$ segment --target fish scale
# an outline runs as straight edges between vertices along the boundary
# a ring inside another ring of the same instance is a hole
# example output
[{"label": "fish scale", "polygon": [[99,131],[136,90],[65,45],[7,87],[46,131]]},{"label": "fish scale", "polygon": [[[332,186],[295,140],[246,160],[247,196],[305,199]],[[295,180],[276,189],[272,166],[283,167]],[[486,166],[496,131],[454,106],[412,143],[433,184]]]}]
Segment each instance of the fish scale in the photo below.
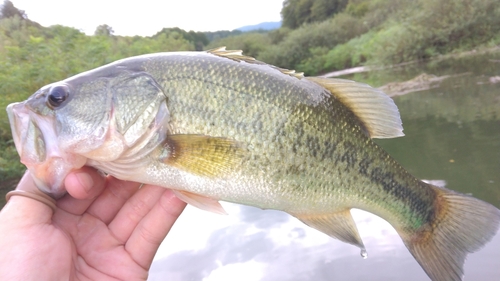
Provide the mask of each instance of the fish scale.
[{"label": "fish scale", "polygon": [[[357,121],[350,111],[346,111],[342,104],[332,98],[323,106],[313,107],[285,99],[285,95],[265,95],[269,89],[261,88],[257,91],[252,87],[239,86],[247,93],[241,93],[235,84],[240,75],[231,75],[231,71],[222,68],[219,73],[227,73],[234,79],[228,88],[240,95],[249,95],[255,99],[262,99],[262,95],[268,97],[263,104],[266,108],[261,111],[266,111],[279,108],[278,115],[291,111],[296,112],[287,116],[285,124],[275,124],[269,128],[282,128],[284,130],[272,135],[278,137],[272,139],[278,144],[272,150],[271,158],[261,157],[256,167],[273,165],[287,158],[283,156],[292,153],[304,162],[298,164],[307,167],[308,176],[315,180],[309,180],[298,173],[297,163],[275,170],[271,180],[287,187],[279,191],[292,194],[288,205],[281,208],[295,214],[308,213],[317,211],[315,207],[322,211],[337,211],[349,207],[356,207],[367,210],[387,218],[401,228],[415,229],[433,217],[432,209],[435,193],[432,189],[424,188],[417,191],[407,188],[416,186],[410,182],[420,183],[410,176],[393,160],[389,160],[393,167],[384,166],[380,169],[374,162],[365,162],[364,166],[359,163],[363,160],[358,160],[357,153],[365,150],[365,145],[371,146],[370,150],[376,151],[380,155],[359,157],[363,159],[373,158],[387,160],[387,155],[377,146],[366,141],[367,137],[361,131],[360,126],[356,126]],[[343,141],[342,133],[347,130],[357,133],[357,137],[351,138],[359,142]],[[267,155],[268,146],[256,146],[251,152],[260,155]],[[310,199],[312,205],[297,204],[303,197],[311,194],[311,189],[316,196]],[[224,125],[234,127],[242,121],[228,118]],[[405,179],[396,178],[393,172],[385,172],[389,170],[400,170]],[[206,135],[224,135],[224,131],[203,131]],[[261,202],[249,202],[250,204],[264,208],[272,208],[277,206],[267,206]],[[337,182],[331,179],[331,173],[336,170],[340,176]],[[230,117],[236,110],[232,108],[219,108],[219,110],[227,111]],[[369,194],[369,199],[359,200],[358,194]],[[369,180],[363,181],[350,180],[364,175]],[[339,197],[331,199],[332,190],[338,190]],[[245,139],[245,136],[228,134],[237,140]],[[286,85],[276,87],[289,94]],[[309,119],[310,111],[315,111],[315,119]],[[222,198],[227,200],[241,202],[239,198]],[[351,191],[358,186],[366,186],[355,192]],[[256,78],[249,74],[245,79],[252,80]],[[172,104],[171,108],[186,108]],[[292,144],[292,150],[282,144]],[[245,101],[243,97],[238,103],[243,105]],[[164,88],[170,88],[168,83],[164,83]],[[181,83],[181,88],[185,89],[185,83]],[[193,119],[204,120],[203,116]],[[268,85],[270,81],[264,80],[264,84]],[[332,143],[329,139],[340,140]],[[178,127],[186,128],[184,123]],[[308,125],[307,133],[303,127]],[[253,113],[247,111],[247,117]],[[299,152],[297,147],[304,148]],[[320,138],[325,141],[321,145]],[[201,133],[194,131],[186,133]],[[317,159],[320,153],[322,159]],[[352,190],[347,194],[345,190]],[[287,166],[287,162],[281,164]],[[251,192],[248,196],[254,196]]]},{"label": "fish scale", "polygon": [[159,53],[124,59],[44,87],[26,101],[10,105],[7,109],[17,150],[41,190],[58,197],[64,194],[64,176],[86,164],[118,178],[159,185],[172,189],[179,198],[197,207],[219,213],[224,213],[220,200],[285,211],[312,227],[342,241],[358,246],[367,255],[350,212],[350,208],[359,208],[373,213],[388,221],[398,232],[409,250],[433,281],[462,280],[465,256],[481,247],[497,232],[500,221],[500,211],[486,202],[420,181],[411,175],[371,139],[403,136],[399,112],[394,102],[383,93],[367,85],[346,80],[311,77],[263,63],[240,53],[219,48],[205,52]]}]

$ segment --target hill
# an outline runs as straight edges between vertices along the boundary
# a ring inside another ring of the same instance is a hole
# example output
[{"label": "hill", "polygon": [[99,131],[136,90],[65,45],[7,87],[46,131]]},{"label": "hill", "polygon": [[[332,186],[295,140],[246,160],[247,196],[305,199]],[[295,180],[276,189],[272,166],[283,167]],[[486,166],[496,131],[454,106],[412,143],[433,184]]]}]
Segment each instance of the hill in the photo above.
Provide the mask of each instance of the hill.
[{"label": "hill", "polygon": [[281,22],[265,22],[254,25],[245,26],[235,29],[244,32],[252,31],[257,30],[266,30],[268,31],[280,28],[281,26]]}]

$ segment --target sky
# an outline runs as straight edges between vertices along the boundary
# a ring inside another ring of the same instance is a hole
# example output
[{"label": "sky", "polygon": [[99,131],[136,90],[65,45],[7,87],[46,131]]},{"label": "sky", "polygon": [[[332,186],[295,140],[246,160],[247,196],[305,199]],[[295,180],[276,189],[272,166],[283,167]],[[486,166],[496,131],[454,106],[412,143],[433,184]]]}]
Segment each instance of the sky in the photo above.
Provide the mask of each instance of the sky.
[{"label": "sky", "polygon": [[15,7],[26,12],[28,18],[44,26],[59,24],[76,28],[90,35],[94,33],[96,27],[102,24],[106,24],[112,27],[115,35],[128,36],[138,35],[143,36],[151,36],[165,27],[178,27],[185,30],[204,31],[231,30],[244,26],[257,24],[262,22],[277,21],[281,20],[280,12],[282,7],[283,0],[220,0],[216,1],[200,0],[151,0],[129,1],[103,0],[76,0],[72,1],[62,0],[11,0]]}]

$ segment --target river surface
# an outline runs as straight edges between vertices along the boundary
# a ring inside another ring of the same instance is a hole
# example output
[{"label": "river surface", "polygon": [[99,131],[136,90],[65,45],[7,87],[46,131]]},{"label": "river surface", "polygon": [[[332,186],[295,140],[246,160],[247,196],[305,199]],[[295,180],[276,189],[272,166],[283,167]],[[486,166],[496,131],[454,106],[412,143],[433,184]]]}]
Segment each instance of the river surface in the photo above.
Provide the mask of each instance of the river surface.
[{"label": "river surface", "polygon": [[[368,252],[368,258],[363,259],[356,247],[340,242],[306,226],[296,219],[283,212],[261,209],[222,202],[229,215],[223,216],[188,207],[163,243],[154,260],[149,280],[276,280],[397,281],[404,280],[411,281],[430,280],[408,251],[395,231],[387,222],[371,214],[355,209],[352,213]],[[404,94],[394,97],[402,117],[406,137],[376,141],[414,175],[422,179],[433,180],[452,189],[475,196],[500,208],[500,53],[469,56],[346,76],[344,78],[365,82],[378,87],[391,82],[404,82],[420,76],[421,83],[392,84],[391,91]],[[468,256],[465,266],[465,280],[500,281],[500,233],[484,248]]]}]

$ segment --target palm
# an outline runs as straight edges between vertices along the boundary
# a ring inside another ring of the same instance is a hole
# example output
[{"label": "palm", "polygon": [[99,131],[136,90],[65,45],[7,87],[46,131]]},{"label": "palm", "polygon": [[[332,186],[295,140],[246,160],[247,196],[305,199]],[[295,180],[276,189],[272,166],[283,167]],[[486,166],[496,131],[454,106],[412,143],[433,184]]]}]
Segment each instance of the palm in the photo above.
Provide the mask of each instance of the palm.
[{"label": "palm", "polygon": [[146,280],[150,261],[138,260],[134,260],[133,253],[129,253],[126,248],[128,243],[119,240],[116,236],[104,222],[99,219],[88,214],[80,216],[65,214],[66,218],[65,227],[68,232],[59,230],[63,239],[57,239],[58,234],[53,236],[54,248],[57,247],[58,251],[52,251],[53,255],[64,257],[72,257],[63,264],[59,264],[55,266],[54,270],[64,270],[72,280]]}]

